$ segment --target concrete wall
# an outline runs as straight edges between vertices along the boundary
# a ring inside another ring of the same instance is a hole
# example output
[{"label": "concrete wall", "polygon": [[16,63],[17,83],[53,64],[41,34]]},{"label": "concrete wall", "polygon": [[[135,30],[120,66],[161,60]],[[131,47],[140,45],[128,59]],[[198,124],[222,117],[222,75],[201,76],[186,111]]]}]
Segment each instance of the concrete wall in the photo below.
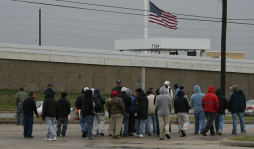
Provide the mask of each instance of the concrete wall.
[{"label": "concrete wall", "polygon": [[[141,68],[139,67],[102,66],[98,65],[75,64],[48,62],[25,61],[17,60],[8,60],[0,59],[0,89],[18,89],[23,86],[28,91],[41,91],[45,89],[48,83],[51,83],[56,91],[79,91],[86,86],[100,89],[102,93],[109,93],[114,85],[115,87],[115,82],[118,78],[122,80],[122,85],[130,88],[134,92],[135,89],[141,87]],[[186,87],[189,99],[194,92],[193,88],[196,84],[200,85],[203,93],[206,93],[209,86],[213,86],[216,88],[220,88],[220,72],[187,70],[171,69],[160,68],[146,68],[146,90],[150,87],[157,88],[161,87],[167,79],[171,82],[170,86],[173,87],[173,84],[177,83]],[[254,98],[254,74],[227,73],[227,89],[226,96],[230,93],[229,87],[235,84],[239,85],[239,88],[244,90],[247,98]]]}]

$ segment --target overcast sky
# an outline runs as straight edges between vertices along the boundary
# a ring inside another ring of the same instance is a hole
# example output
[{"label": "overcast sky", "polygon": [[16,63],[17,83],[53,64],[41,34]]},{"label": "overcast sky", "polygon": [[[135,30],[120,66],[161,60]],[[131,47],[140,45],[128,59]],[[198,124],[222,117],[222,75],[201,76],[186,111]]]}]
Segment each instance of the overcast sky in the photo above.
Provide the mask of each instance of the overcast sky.
[{"label": "overcast sky", "polygon": [[[38,9],[42,8],[42,46],[51,46],[70,47],[91,49],[114,50],[114,39],[119,39],[144,38],[144,16],[138,16],[104,12],[83,10],[65,8],[15,2],[8,0],[0,0],[0,42],[19,44],[27,44],[38,45]],[[149,22],[148,34],[148,38],[165,37],[206,38],[211,39],[211,51],[220,51],[221,23],[190,21],[178,19],[178,30],[171,30]],[[168,12],[194,15],[198,15],[221,18],[222,5],[219,0],[150,0],[161,9]],[[246,25],[228,24],[227,41],[227,51],[242,52],[246,52],[245,59],[254,59],[254,25]],[[254,19],[254,0],[228,0],[228,19]],[[144,0],[71,0],[76,1],[107,5],[140,9],[144,9]],[[30,1],[81,7],[103,10],[107,10],[143,14],[143,11],[138,11],[118,9],[61,2],[57,2],[53,0],[26,0]],[[241,22],[254,23],[254,21],[238,21]],[[71,20],[78,20],[76,21],[69,21]],[[94,22],[101,22],[99,23],[92,23]],[[122,25],[115,25],[117,24],[124,24]]]}]

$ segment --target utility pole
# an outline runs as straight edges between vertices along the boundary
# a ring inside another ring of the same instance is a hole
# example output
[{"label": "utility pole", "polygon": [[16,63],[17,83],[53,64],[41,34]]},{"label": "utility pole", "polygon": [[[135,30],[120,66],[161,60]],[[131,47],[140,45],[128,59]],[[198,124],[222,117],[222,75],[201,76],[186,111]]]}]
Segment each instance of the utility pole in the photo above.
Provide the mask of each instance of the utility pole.
[{"label": "utility pole", "polygon": [[41,9],[39,9],[39,46],[41,46]]},{"label": "utility pole", "polygon": [[225,96],[225,92],[226,86],[225,88],[226,80],[226,42],[227,26],[227,0],[222,0],[222,25],[221,42],[221,86],[222,96]]}]

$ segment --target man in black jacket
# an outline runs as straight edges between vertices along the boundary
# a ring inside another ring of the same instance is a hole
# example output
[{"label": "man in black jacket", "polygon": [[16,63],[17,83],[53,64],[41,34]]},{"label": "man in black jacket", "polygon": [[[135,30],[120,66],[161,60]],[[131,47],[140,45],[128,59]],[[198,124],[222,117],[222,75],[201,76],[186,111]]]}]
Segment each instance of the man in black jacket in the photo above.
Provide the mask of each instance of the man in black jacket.
[{"label": "man in black jacket", "polygon": [[43,122],[45,119],[48,125],[48,132],[46,136],[45,135],[45,140],[48,141],[54,141],[58,138],[56,138],[56,133],[54,131],[54,123],[55,117],[58,121],[59,115],[59,108],[57,103],[54,97],[53,96],[52,92],[47,92],[43,103],[42,118]]},{"label": "man in black jacket", "polygon": [[36,96],[34,92],[33,94],[32,91],[29,95],[30,98],[25,99],[23,103],[24,119],[25,120],[21,120],[25,123],[23,124],[24,126],[24,133],[23,131],[24,138],[34,138],[34,136],[32,136],[33,120],[33,111],[36,115],[38,119],[39,117],[37,110],[36,103],[34,100]]},{"label": "man in black jacket", "polygon": [[232,93],[228,102],[228,110],[232,113],[233,121],[233,128],[232,133],[233,135],[237,135],[237,116],[239,116],[240,123],[241,127],[241,133],[244,134],[246,133],[245,125],[244,124],[244,120],[243,118],[244,112],[246,108],[246,100],[245,95],[242,90],[238,90],[238,88],[235,84],[233,87],[232,85]]},{"label": "man in black jacket", "polygon": [[116,82],[117,86],[116,86],[112,89],[111,93],[114,91],[116,91],[118,95],[118,97],[121,93],[122,86],[121,85],[121,80],[117,80]]},{"label": "man in black jacket", "polygon": [[75,105],[77,109],[81,109],[80,116],[80,121],[82,136],[83,138],[87,137],[87,131],[85,123],[85,118],[82,113],[83,110],[84,112],[85,107],[84,109],[85,103],[85,92],[90,89],[87,87],[86,87],[81,90],[81,94],[77,97],[77,99],[75,103]]},{"label": "man in black jacket", "polygon": [[87,90],[85,93],[85,106],[83,111],[81,111],[83,116],[85,117],[85,121],[87,132],[87,138],[85,139],[92,140],[93,140],[93,136],[92,131],[93,127],[94,117],[96,113],[95,106],[95,100],[92,96],[92,90]]},{"label": "man in black jacket", "polygon": [[117,97],[124,99],[123,100],[125,107],[125,114],[123,119],[124,129],[123,133],[123,137],[127,137],[128,136],[128,132],[129,118],[129,107],[132,106],[132,102],[131,97],[126,94],[127,90],[126,86],[125,88],[124,86],[121,90],[121,94]]},{"label": "man in black jacket", "polygon": [[189,124],[189,119],[188,115],[189,111],[189,103],[187,99],[187,98],[184,97],[184,93],[181,91],[179,91],[177,95],[179,96],[175,99],[174,103],[175,113],[177,114],[178,120],[178,125],[180,133],[180,137],[184,137],[186,136],[186,132],[188,128]]},{"label": "man in black jacket", "polygon": [[[61,97],[62,98],[57,101],[59,108],[59,117],[57,123],[57,136],[59,137],[61,133],[62,137],[65,137],[68,123],[68,116],[70,113],[70,103],[67,99],[67,93],[63,92],[62,91]],[[62,130],[61,129],[61,125],[63,125]]]},{"label": "man in black jacket", "polygon": [[137,97],[136,97],[134,102],[135,104],[134,108],[135,110],[135,123],[136,133],[135,135],[142,138],[144,133],[143,133],[145,122],[145,121],[148,117],[148,100],[146,95],[142,89],[140,88],[139,88],[135,90],[137,95]]},{"label": "man in black jacket", "polygon": [[215,92],[216,96],[217,95],[219,102],[219,110],[218,110],[216,115],[215,118],[215,122],[216,134],[222,135],[222,133],[224,122],[225,111],[227,108],[227,102],[228,102],[226,98],[223,96],[222,95],[220,88],[219,90],[218,88]]}]

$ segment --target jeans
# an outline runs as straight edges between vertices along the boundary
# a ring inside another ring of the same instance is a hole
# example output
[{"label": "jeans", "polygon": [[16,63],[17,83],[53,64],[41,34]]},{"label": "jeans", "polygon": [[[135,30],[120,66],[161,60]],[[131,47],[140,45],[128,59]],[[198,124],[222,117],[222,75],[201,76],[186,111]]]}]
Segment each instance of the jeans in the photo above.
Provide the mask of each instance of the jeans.
[{"label": "jeans", "polygon": [[[19,124],[23,125],[23,124],[24,120],[23,122],[24,118],[24,114],[22,108],[24,107],[22,106],[17,106],[16,114],[17,118],[17,124]],[[22,113],[22,119],[20,123],[20,116]]]},{"label": "jeans", "polygon": [[136,134],[138,135],[143,134],[141,135],[145,134],[143,132],[145,123],[145,119],[135,119],[135,124]]},{"label": "jeans", "polygon": [[226,115],[222,114],[216,114],[215,119],[215,126],[216,132],[222,131],[223,130],[224,120],[224,116]]},{"label": "jeans", "polygon": [[128,131],[129,121],[129,113],[125,113],[123,120],[124,129],[123,134],[124,135],[128,135]]},{"label": "jeans", "polygon": [[148,114],[148,119],[146,120],[145,127],[145,133],[148,134],[152,134],[151,123],[152,119],[153,121],[153,134],[155,134],[156,130],[156,118],[155,114]]},{"label": "jeans", "polygon": [[237,134],[238,133],[237,130],[237,116],[238,116],[240,121],[241,133],[246,132],[245,125],[244,126],[244,121],[243,117],[244,113],[232,113],[233,121],[233,127],[232,134]]},{"label": "jeans", "polygon": [[160,134],[159,124],[158,115],[156,115],[156,133],[158,137]]},{"label": "jeans", "polygon": [[85,120],[85,116],[84,118],[81,114],[80,120],[81,130],[81,132],[83,132],[87,131]]},{"label": "jeans", "polygon": [[87,115],[85,117],[85,123],[87,131],[87,138],[90,139],[93,137],[92,131],[93,127],[94,117],[95,116]]},{"label": "jeans", "polygon": [[[194,132],[195,133],[199,133],[199,129],[200,127],[200,132],[202,132],[202,131],[205,127],[205,114],[204,110],[194,110],[195,127]],[[199,125],[200,123],[201,125],[202,126]]]},{"label": "jeans", "polygon": [[205,112],[205,115],[207,119],[207,122],[205,127],[202,131],[203,133],[207,133],[210,129],[210,134],[215,134],[213,123],[213,121],[215,117],[215,113],[211,112]]},{"label": "jeans", "polygon": [[48,132],[46,136],[44,137],[48,138],[52,137],[52,139],[56,137],[56,134],[54,130],[54,122],[55,118],[51,117],[47,117],[45,118],[48,125]]},{"label": "jeans", "polygon": [[[97,133],[103,133],[104,128],[105,124],[105,113],[96,113],[95,118],[94,116],[93,129],[93,135],[97,135]],[[100,128],[98,128],[98,121],[100,124]]]},{"label": "jeans", "polygon": [[32,136],[33,122],[33,116],[25,115],[24,114],[24,119],[23,123],[24,131],[23,133],[24,137],[28,136]]},{"label": "jeans", "polygon": [[129,120],[128,133],[133,133],[135,128],[135,112],[129,112]]},{"label": "jeans", "polygon": [[[67,127],[68,123],[68,117],[64,118],[66,117],[62,118],[59,118],[57,122],[57,132],[60,132],[62,135],[63,136],[67,135],[66,134]],[[63,125],[62,129],[61,131],[61,127]]]}]

